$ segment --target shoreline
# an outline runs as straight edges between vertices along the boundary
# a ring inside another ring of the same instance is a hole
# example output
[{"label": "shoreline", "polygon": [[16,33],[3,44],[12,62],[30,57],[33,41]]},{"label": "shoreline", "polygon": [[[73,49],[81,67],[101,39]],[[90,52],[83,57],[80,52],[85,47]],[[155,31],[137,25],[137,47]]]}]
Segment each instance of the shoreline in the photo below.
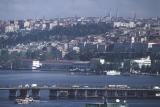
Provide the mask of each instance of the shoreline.
[{"label": "shoreline", "polygon": [[6,69],[0,69],[0,73],[65,73],[76,74],[80,74],[95,75],[102,75],[106,76],[104,75],[109,76],[142,76],[140,75],[147,76],[160,76],[160,75],[154,74],[145,73],[141,73],[135,74],[127,72],[123,73],[122,73],[119,75],[107,75],[102,73],[90,72],[82,72],[78,71],[74,72],[71,72],[67,70],[59,70],[61,69],[57,70],[59,69],[53,70],[48,70],[50,69],[43,70],[39,70],[25,69],[16,69],[12,70]]}]

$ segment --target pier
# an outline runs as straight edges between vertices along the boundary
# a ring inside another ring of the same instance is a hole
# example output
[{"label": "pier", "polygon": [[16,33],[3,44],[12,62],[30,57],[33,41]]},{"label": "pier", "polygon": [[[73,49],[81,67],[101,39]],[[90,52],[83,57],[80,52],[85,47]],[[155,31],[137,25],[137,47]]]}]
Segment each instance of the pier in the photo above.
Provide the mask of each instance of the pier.
[{"label": "pier", "polygon": [[113,87],[115,88],[107,87],[50,87],[44,86],[46,87],[42,87],[36,86],[38,87],[16,87],[0,88],[0,91],[6,90],[9,94],[8,95],[9,99],[22,98],[24,98],[30,96],[34,98],[35,99],[39,99],[43,97],[44,96],[40,96],[40,94],[42,90],[46,90],[48,93],[48,97],[51,99],[101,99],[105,96],[107,96],[108,99],[112,99],[116,98],[123,99],[135,98],[146,99],[160,99],[160,89],[142,88],[129,88]]}]

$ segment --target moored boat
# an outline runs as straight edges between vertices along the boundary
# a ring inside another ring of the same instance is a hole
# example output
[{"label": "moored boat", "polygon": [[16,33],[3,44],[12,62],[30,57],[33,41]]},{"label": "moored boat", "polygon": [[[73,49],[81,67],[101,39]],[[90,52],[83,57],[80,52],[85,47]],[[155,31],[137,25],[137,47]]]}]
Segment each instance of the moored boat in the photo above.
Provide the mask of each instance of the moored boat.
[{"label": "moored boat", "polygon": [[35,101],[33,99],[32,97],[26,97],[25,99],[19,98],[15,100],[15,103],[18,104],[29,104]]},{"label": "moored boat", "polygon": [[103,71],[107,74],[105,75],[118,75],[122,74],[118,71],[117,71],[111,70],[113,71]]}]

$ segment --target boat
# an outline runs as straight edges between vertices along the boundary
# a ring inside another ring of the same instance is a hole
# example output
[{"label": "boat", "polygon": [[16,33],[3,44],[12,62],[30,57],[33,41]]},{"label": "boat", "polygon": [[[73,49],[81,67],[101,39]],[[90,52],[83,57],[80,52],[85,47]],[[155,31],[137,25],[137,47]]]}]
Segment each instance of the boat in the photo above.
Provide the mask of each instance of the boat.
[{"label": "boat", "polygon": [[127,85],[108,85],[108,88],[115,88],[124,89],[128,89],[131,88]]},{"label": "boat", "polygon": [[33,99],[32,97],[27,97],[23,99],[21,98],[17,98],[15,101],[16,104],[30,104],[35,101]]},{"label": "boat", "polygon": [[80,86],[78,85],[73,85],[72,88],[80,88]]},{"label": "boat", "polygon": [[115,103],[110,103],[106,104],[100,103],[97,103],[93,104],[86,104],[86,107],[128,107],[128,105],[127,104]]},{"label": "boat", "polygon": [[123,102],[120,102],[119,98],[118,100],[117,98],[115,103],[110,103],[106,102],[102,103],[94,103],[86,104],[86,106],[84,107],[128,107],[128,105],[125,99]]},{"label": "boat", "polygon": [[117,71],[111,70],[113,71],[103,71],[107,74],[105,75],[118,75],[122,74],[118,71]]}]

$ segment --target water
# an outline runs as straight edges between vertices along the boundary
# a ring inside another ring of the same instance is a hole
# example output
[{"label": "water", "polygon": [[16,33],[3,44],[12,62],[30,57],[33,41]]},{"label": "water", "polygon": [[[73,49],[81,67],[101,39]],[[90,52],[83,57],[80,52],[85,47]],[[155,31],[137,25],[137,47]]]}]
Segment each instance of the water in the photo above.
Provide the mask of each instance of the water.
[{"label": "water", "polygon": [[[47,86],[56,85],[67,86],[78,85],[82,86],[83,85],[87,85],[91,87],[98,86],[102,86],[112,84],[126,84],[132,87],[140,87],[144,86],[144,87],[160,85],[160,77],[158,76],[109,76],[101,75],[81,74],[75,74],[60,72],[34,72],[12,72],[6,73],[1,71],[0,76],[0,86],[17,86],[21,84],[25,85],[26,84],[31,84],[35,83],[39,85],[49,85]],[[97,101],[81,100],[82,101],[74,100],[49,100],[47,95],[48,95],[46,91],[41,92],[41,96],[43,96],[40,103],[34,103],[30,105],[15,105],[13,101],[9,101],[8,98],[8,92],[6,91],[0,91],[0,107],[76,107],[85,107],[85,104],[89,102],[97,102]],[[151,100],[139,100],[133,99],[135,100],[128,100],[129,106],[130,107],[160,107],[160,102],[157,98],[157,100],[149,99]],[[98,101],[98,102],[102,102],[100,101]]]}]

